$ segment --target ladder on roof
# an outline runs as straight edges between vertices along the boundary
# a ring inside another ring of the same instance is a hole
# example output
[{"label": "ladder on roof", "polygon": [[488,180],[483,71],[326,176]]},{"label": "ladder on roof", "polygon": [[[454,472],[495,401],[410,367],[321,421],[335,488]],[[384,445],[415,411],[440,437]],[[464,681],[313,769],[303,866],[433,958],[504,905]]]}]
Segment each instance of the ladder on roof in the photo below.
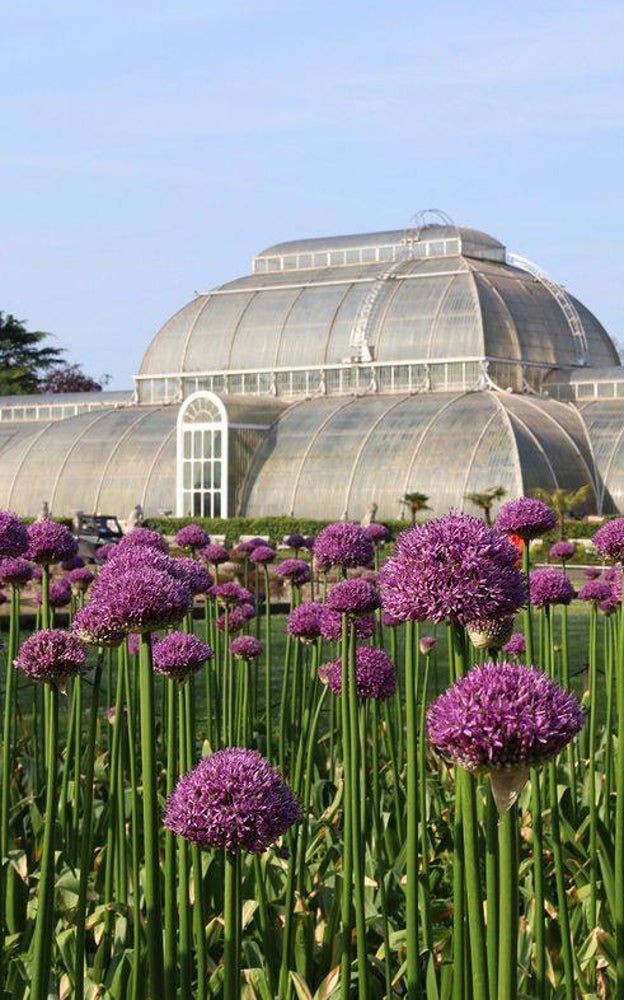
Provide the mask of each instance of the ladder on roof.
[{"label": "ladder on roof", "polygon": [[587,336],[581,318],[570,297],[563,287],[552,279],[538,266],[524,257],[510,253],[506,253],[506,262],[510,265],[529,273],[539,281],[553,296],[564,314],[573,337],[579,364],[587,364],[588,345]]},{"label": "ladder on roof", "polygon": [[380,295],[386,286],[386,282],[392,277],[409,255],[409,248],[406,242],[405,248],[398,249],[398,257],[390,267],[376,277],[371,287],[365,296],[358,310],[351,329],[349,341],[350,356],[344,359],[344,363],[371,363],[374,359],[368,339],[373,312]]}]

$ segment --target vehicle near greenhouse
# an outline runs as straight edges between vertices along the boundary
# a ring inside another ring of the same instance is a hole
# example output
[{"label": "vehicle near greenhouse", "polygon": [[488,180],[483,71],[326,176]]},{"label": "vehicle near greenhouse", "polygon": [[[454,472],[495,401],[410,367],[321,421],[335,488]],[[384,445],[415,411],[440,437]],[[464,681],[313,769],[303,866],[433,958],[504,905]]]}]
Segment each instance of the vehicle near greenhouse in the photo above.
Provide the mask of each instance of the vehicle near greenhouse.
[{"label": "vehicle near greenhouse", "polygon": [[97,551],[103,544],[116,544],[123,536],[123,531],[116,515],[85,514],[77,511],[74,517],[73,533],[78,543],[80,557],[88,559],[94,559]]}]

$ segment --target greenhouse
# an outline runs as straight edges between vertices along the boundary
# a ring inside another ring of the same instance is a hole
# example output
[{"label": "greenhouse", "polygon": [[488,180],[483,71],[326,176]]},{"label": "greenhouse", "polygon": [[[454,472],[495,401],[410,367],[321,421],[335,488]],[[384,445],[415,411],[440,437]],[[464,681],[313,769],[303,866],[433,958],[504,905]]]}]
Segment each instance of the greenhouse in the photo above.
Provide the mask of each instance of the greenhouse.
[{"label": "greenhouse", "polygon": [[197,516],[292,514],[296,516],[359,519],[374,502],[379,520],[398,517],[400,497],[413,490],[425,493],[435,514],[464,505],[466,494],[502,485],[513,496],[537,487],[574,489],[589,482],[594,492],[587,509],[605,513],[624,508],[624,379],[614,344],[593,313],[533,264],[508,252],[503,243],[479,231],[436,220],[408,230],[301,240],[275,245],[255,255],[250,274],[198,295],[163,325],[146,349],[132,392],[3,398],[0,408],[0,506],[34,516],[45,499],[55,515],[70,515],[76,510],[125,514],[138,502],[148,516],[165,512]]}]

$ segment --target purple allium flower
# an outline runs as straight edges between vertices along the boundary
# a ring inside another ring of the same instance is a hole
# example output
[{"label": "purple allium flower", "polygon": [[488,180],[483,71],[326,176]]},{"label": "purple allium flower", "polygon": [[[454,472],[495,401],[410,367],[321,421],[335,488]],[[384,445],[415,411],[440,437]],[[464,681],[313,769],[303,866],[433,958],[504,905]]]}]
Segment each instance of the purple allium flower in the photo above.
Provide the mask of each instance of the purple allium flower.
[{"label": "purple allium flower", "polygon": [[593,543],[596,549],[602,554],[607,556],[615,561],[620,561],[624,560],[624,518],[615,518],[602,525],[596,532],[593,537]]},{"label": "purple allium flower", "polygon": [[399,536],[396,554],[385,563],[379,574],[383,608],[398,620],[431,620],[437,622],[448,620],[464,625],[471,622],[512,616],[526,600],[526,588],[522,575],[516,566],[517,550],[499,533],[481,520],[458,511],[441,518],[417,525]]},{"label": "purple allium flower", "polygon": [[522,656],[526,651],[526,642],[524,633],[520,632],[514,632],[507,642],[503,645],[502,650],[505,654],[513,656]]},{"label": "purple allium flower", "polygon": [[244,541],[240,541],[234,548],[234,553],[239,556],[249,557],[255,548],[267,545],[266,539],[258,537],[254,537]]},{"label": "purple allium flower", "polygon": [[305,536],[304,541],[304,547],[313,553],[316,542],[316,537],[318,536],[312,535],[308,535],[310,536]]},{"label": "purple allium flower", "polygon": [[602,568],[594,566],[589,566],[583,570],[583,574],[585,578],[590,580],[599,578],[602,574]]},{"label": "purple allium flower", "polygon": [[88,567],[83,566],[70,570],[68,577],[72,590],[77,593],[84,592],[95,579],[95,575]]},{"label": "purple allium flower", "polygon": [[266,544],[255,546],[249,556],[250,561],[256,564],[267,564],[271,562],[275,559],[276,553],[272,547]]},{"label": "purple allium flower", "polygon": [[514,534],[526,541],[538,537],[556,526],[557,520],[555,512],[544,502],[535,498],[521,497],[501,505],[494,527],[502,533],[507,535]]},{"label": "purple allium flower", "polygon": [[26,560],[19,557],[13,558],[5,558],[0,563],[0,583],[3,585],[12,585],[17,587],[21,587],[28,583],[33,577],[33,566]]},{"label": "purple allium flower", "polygon": [[427,728],[430,741],[440,753],[467,770],[474,772],[531,766],[538,767],[550,760],[578,733],[583,723],[583,713],[575,696],[560,687],[539,669],[504,661],[496,663],[489,662],[472,669],[433,702],[427,713]]},{"label": "purple allium flower", "polygon": [[331,589],[327,598],[327,606],[337,612],[351,616],[357,616],[370,613],[380,607],[381,599],[377,588],[367,580],[361,579],[348,579],[335,584]]},{"label": "purple allium flower", "polygon": [[419,643],[419,647],[421,655],[426,656],[430,655],[434,648],[437,643],[437,638],[430,636],[421,636]]},{"label": "purple allium flower", "polygon": [[23,644],[14,662],[15,667],[22,670],[32,679],[52,682],[62,687],[66,676],[80,673],[86,658],[84,646],[76,636],[66,631],[55,629],[46,629],[33,633]]},{"label": "purple allium flower", "polygon": [[204,664],[213,657],[213,650],[196,636],[190,633],[175,631],[154,642],[152,647],[153,667],[158,672],[177,681],[184,681]]},{"label": "purple allium flower", "polygon": [[254,599],[250,592],[240,585],[232,581],[223,583],[214,585],[209,591],[210,595],[215,598],[220,605],[232,605],[245,602]]},{"label": "purple allium flower", "polygon": [[214,584],[214,580],[205,568],[196,560],[189,557],[179,557],[171,559],[171,564],[167,571],[172,575],[186,584],[192,595],[207,594]]},{"label": "purple allium flower", "polygon": [[230,608],[227,616],[225,613],[217,616],[215,620],[215,625],[218,630],[230,636],[234,636],[244,628],[249,619],[239,606],[235,606]]},{"label": "purple allium flower", "polygon": [[297,800],[274,767],[255,750],[233,747],[221,750],[201,760],[193,770],[181,777],[167,802],[163,819],[164,825],[175,833],[204,848],[212,847],[223,848],[232,853],[242,850],[258,854],[262,853],[293,824],[301,817]]},{"label": "purple allium flower", "polygon": [[141,640],[141,636],[135,633],[130,633],[127,637],[127,647],[129,655],[138,655],[140,648]]},{"label": "purple allium flower", "polygon": [[28,549],[26,554],[28,559],[42,565],[54,563],[71,558],[77,554],[78,544],[69,530],[65,525],[47,519],[30,524],[27,528],[28,538]]},{"label": "purple allium flower", "polygon": [[574,556],[576,549],[575,543],[566,540],[562,540],[554,543],[549,550],[549,557],[553,559],[560,559],[564,562],[568,560]]},{"label": "purple allium flower", "polygon": [[218,565],[228,561],[230,557],[228,550],[222,545],[214,543],[208,545],[199,552],[200,556],[206,561],[214,565]]},{"label": "purple allium flower", "polygon": [[311,578],[311,571],[309,563],[303,560],[292,558],[287,558],[280,563],[276,568],[276,573],[280,578],[289,580],[292,586],[301,586],[309,582]]},{"label": "purple allium flower", "polygon": [[105,563],[116,550],[118,546],[114,543],[105,543],[97,548],[94,555],[95,562],[99,564]]},{"label": "purple allium flower", "polygon": [[25,554],[28,548],[29,540],[26,526],[16,515],[9,511],[0,510],[0,556],[9,558],[13,558],[21,556]]},{"label": "purple allium flower", "polygon": [[152,568],[162,572],[167,572],[174,576],[175,560],[156,547],[145,545],[136,545],[138,546],[123,548],[117,545],[101,569],[97,583],[114,580],[119,573],[146,567]]},{"label": "purple allium flower", "polygon": [[68,572],[78,568],[82,568],[85,566],[85,562],[83,558],[78,555],[74,556],[61,562],[61,568]]},{"label": "purple allium flower", "polygon": [[284,541],[287,546],[296,550],[301,548],[306,547],[306,539],[301,534],[295,533],[291,533],[285,537]]},{"label": "purple allium flower", "polygon": [[[326,605],[322,605],[320,615],[320,625],[321,635],[326,639],[337,642],[341,640],[342,634],[342,614]],[[354,623],[356,638],[363,639],[369,638],[375,634],[376,630],[376,620],[374,615],[370,614],[364,614],[356,618]]]},{"label": "purple allium flower", "polygon": [[314,559],[321,570],[327,570],[334,565],[344,568],[370,565],[374,559],[374,546],[372,541],[361,526],[350,522],[335,522],[323,528],[317,537],[314,546]]},{"label": "purple allium flower", "polygon": [[207,546],[210,542],[210,535],[199,524],[191,523],[181,528],[177,533],[175,537],[176,544],[181,548],[187,548],[194,550]]},{"label": "purple allium flower", "polygon": [[163,536],[158,532],[144,527],[136,527],[120,539],[116,546],[117,549],[123,551],[139,546],[145,546],[155,548],[164,553],[168,553],[169,548],[167,543]]},{"label": "purple allium flower", "polygon": [[392,614],[386,610],[382,608],[381,621],[383,626],[389,628],[394,628],[402,624],[402,619],[396,617]]},{"label": "purple allium flower", "polygon": [[604,580],[611,586],[614,596],[620,603],[622,599],[622,590],[623,580],[622,567],[619,563],[606,568],[604,575]]},{"label": "purple allium flower", "polygon": [[391,537],[390,529],[385,525],[377,522],[373,522],[364,528],[365,532],[372,541],[377,544],[382,544],[388,541]]},{"label": "purple allium flower", "polygon": [[[53,608],[59,608],[65,606],[71,602],[72,590],[71,585],[68,579],[63,577],[59,579],[51,580],[49,586],[49,605]],[[37,598],[37,603],[41,603],[41,597],[39,594]]]},{"label": "purple allium flower", "polygon": [[530,596],[531,604],[537,607],[555,604],[569,604],[575,595],[575,591],[569,579],[564,571],[555,567],[546,567],[541,569],[531,570],[530,575]]},{"label": "purple allium flower", "polygon": [[94,588],[89,608],[97,609],[112,632],[144,632],[157,630],[178,622],[190,608],[191,596],[187,586],[181,581],[166,573],[147,566],[139,566],[135,569],[123,571],[104,582],[100,579]]},{"label": "purple allium flower", "polygon": [[488,649],[492,650],[501,648],[510,637],[513,630],[513,617],[471,623],[467,623],[466,629],[473,646],[477,649]]},{"label": "purple allium flower", "polygon": [[230,651],[235,658],[249,662],[259,657],[263,650],[263,645],[261,641],[250,635],[243,635],[233,640],[230,644]]},{"label": "purple allium flower", "polygon": [[[384,651],[374,647],[356,647],[356,686],[357,696],[362,699],[370,698],[381,699],[387,699],[395,692],[397,684],[396,670],[393,661]],[[338,659],[329,666],[327,677],[329,685],[333,693],[337,695],[341,693],[342,685],[342,659]]]},{"label": "purple allium flower", "polygon": [[610,601],[613,595],[612,587],[606,582],[599,579],[594,579],[586,582],[579,590],[577,596],[581,601],[595,602],[599,603],[601,602]]},{"label": "purple allium flower", "polygon": [[321,636],[321,621],[322,605],[315,601],[306,601],[293,608],[288,616],[287,627],[288,633],[306,642],[312,642]]},{"label": "purple allium flower", "polygon": [[254,617],[256,613],[256,607],[252,597],[250,600],[245,601],[236,607],[236,611],[242,616],[245,621],[248,621]]},{"label": "purple allium flower", "polygon": [[72,622],[72,630],[84,643],[108,646],[115,646],[120,644],[126,636],[126,631],[121,626],[115,616],[97,602],[88,604],[83,608],[77,611]]}]

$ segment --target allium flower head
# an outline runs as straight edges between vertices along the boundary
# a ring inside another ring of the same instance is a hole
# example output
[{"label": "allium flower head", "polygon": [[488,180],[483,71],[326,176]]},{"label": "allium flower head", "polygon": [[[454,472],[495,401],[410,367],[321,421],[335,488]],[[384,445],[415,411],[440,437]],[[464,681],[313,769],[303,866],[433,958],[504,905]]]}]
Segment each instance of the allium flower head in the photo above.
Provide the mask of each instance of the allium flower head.
[{"label": "allium flower head", "polygon": [[285,537],[284,541],[287,546],[296,550],[306,546],[305,545],[306,539],[301,534],[295,533],[291,533]]},{"label": "allium flower head", "polygon": [[158,549],[164,553],[168,553],[168,545],[165,539],[159,532],[143,527],[135,527],[117,543],[116,548],[123,551],[129,548],[133,548],[137,546],[146,546]]},{"label": "allium flower head", "polygon": [[181,548],[187,548],[194,550],[207,546],[210,542],[210,535],[200,525],[192,523],[182,527],[177,533],[175,537],[176,544]]},{"label": "allium flower head", "polygon": [[623,576],[622,567],[620,563],[607,567],[604,573],[604,579],[611,587],[614,595],[618,601],[622,601],[623,583]]},{"label": "allium flower head", "polygon": [[546,605],[558,604],[569,605],[575,595],[575,591],[569,579],[564,571],[555,567],[547,567],[539,569],[532,570],[530,574],[530,603],[537,607],[542,607]]},{"label": "allium flower head", "polygon": [[309,582],[311,577],[311,572],[309,563],[303,560],[292,558],[287,558],[280,563],[276,568],[276,574],[283,579],[288,579],[293,586],[301,586]]},{"label": "allium flower head", "polygon": [[201,760],[193,770],[180,778],[166,805],[163,822],[173,832],[202,847],[224,848],[232,854],[240,850],[261,854],[294,823],[300,818],[300,810],[295,797],[275,768],[255,750],[232,747],[217,752]]},{"label": "allium flower head", "polygon": [[495,522],[496,529],[505,535],[514,534],[526,541],[538,537],[556,526],[557,518],[553,509],[539,499],[527,497],[521,497],[506,503],[501,506]]},{"label": "allium flower head", "polygon": [[349,522],[335,522],[322,529],[318,535],[314,544],[314,556],[317,564],[321,570],[326,570],[333,566],[345,568],[370,565],[374,559],[374,544],[362,526]]},{"label": "allium flower head", "polygon": [[252,598],[251,593],[240,585],[232,581],[214,585],[210,590],[210,595],[215,598],[220,605],[233,605],[247,601]]},{"label": "allium flower head", "polygon": [[115,579],[119,573],[137,569],[142,566],[173,574],[174,559],[156,547],[148,545],[138,545],[127,547],[115,546],[106,562],[101,568],[98,579],[98,583]]},{"label": "allium flower head", "polygon": [[141,640],[141,636],[135,633],[130,633],[127,637],[127,647],[129,655],[138,655],[140,648]]},{"label": "allium flower head", "polygon": [[585,578],[590,580],[599,578],[602,574],[602,568],[595,566],[588,566],[583,571],[583,575]]},{"label": "allium flower head", "polygon": [[0,563],[0,584],[21,587],[28,583],[33,578],[33,566],[26,560],[19,557],[4,558]]},{"label": "allium flower head", "polygon": [[140,566],[135,569],[123,571],[104,583],[100,580],[94,589],[89,607],[98,611],[112,633],[145,632],[161,629],[179,621],[189,609],[191,597],[187,585],[169,574],[149,567]]},{"label": "allium flower head", "polygon": [[612,594],[612,588],[608,583],[598,579],[593,579],[586,582],[580,589],[577,595],[580,600],[585,601],[598,603],[611,600]]},{"label": "allium flower head", "polygon": [[84,608],[78,610],[74,616],[72,623],[72,631],[82,641],[86,643],[107,646],[118,646],[126,636],[126,631],[112,612],[107,608],[103,608],[100,602],[87,604]]},{"label": "allium flower head", "polygon": [[502,651],[508,655],[513,656],[522,656],[526,651],[526,641],[524,633],[518,631],[513,633],[507,642],[502,646]]},{"label": "allium flower head", "polygon": [[99,564],[105,563],[116,550],[118,546],[114,543],[105,543],[97,548],[94,555],[95,562]]},{"label": "allium flower head", "polygon": [[205,663],[212,658],[213,652],[210,647],[193,634],[178,631],[174,631],[153,643],[152,650],[153,666],[156,671],[168,677],[178,681],[184,681]]},{"label": "allium flower head", "polygon": [[83,568],[85,565],[85,561],[80,555],[76,555],[72,557],[61,562],[61,568],[68,572],[78,568]]},{"label": "allium flower head", "polygon": [[478,772],[521,765],[539,767],[557,755],[579,731],[583,723],[583,713],[575,696],[567,692],[537,668],[502,661],[497,663],[489,662],[473,668],[436,699],[429,708],[427,715],[427,728],[430,741],[440,753],[469,771]]},{"label": "allium flower head", "polygon": [[[341,640],[342,634],[342,614],[327,605],[322,605],[320,613],[320,630],[323,638],[337,642]],[[376,620],[374,614],[363,614],[355,618],[354,624],[356,637],[360,639],[370,638],[376,631]]]},{"label": "allium flower head", "polygon": [[178,557],[172,559],[167,570],[171,575],[185,583],[192,595],[207,594],[214,584],[214,580],[203,565],[193,558],[187,557]]},{"label": "allium flower head", "polygon": [[249,558],[252,563],[259,564],[267,564],[273,561],[277,555],[275,551],[271,546],[264,544],[255,547],[251,552]]},{"label": "allium flower head", "polygon": [[327,598],[327,606],[333,610],[353,617],[370,613],[380,607],[381,601],[377,588],[370,582],[364,579],[348,579],[335,584],[331,589]]},{"label": "allium flower head", "polygon": [[201,550],[199,554],[206,561],[214,565],[218,565],[228,561],[230,557],[228,550],[222,545],[214,543],[211,543]]},{"label": "allium flower head", "polygon": [[595,547],[599,552],[615,561],[620,561],[624,560],[624,518],[615,518],[602,525],[596,532],[593,537],[593,543]]},{"label": "allium flower head", "polygon": [[13,513],[5,510],[0,510],[0,557],[14,558],[21,556],[26,552],[29,542],[26,525]]},{"label": "allium flower head", "polygon": [[437,639],[432,636],[421,636],[419,643],[419,648],[421,655],[426,656],[430,655],[434,648],[437,643]]},{"label": "allium flower head", "polygon": [[[60,608],[65,606],[70,603],[72,594],[71,584],[67,578],[63,578],[55,579],[50,581],[48,598],[50,607],[55,608]],[[40,593],[36,595],[35,601],[38,605],[42,603],[42,595]]]},{"label": "allium flower head", "polygon": [[486,649],[493,650],[500,649],[511,636],[513,629],[513,617],[471,623],[467,623],[466,628],[469,637],[475,649]]},{"label": "allium flower head", "polygon": [[72,590],[77,593],[84,592],[95,579],[95,575],[87,566],[77,567],[69,571],[68,577]]},{"label": "allium flower head", "polygon": [[27,528],[28,540],[27,558],[41,565],[47,565],[71,558],[77,554],[78,544],[69,530],[65,525],[47,519],[30,524]]},{"label": "allium flower head", "polygon": [[240,556],[249,557],[255,548],[261,546],[266,546],[267,544],[266,539],[258,537],[253,537],[240,542],[235,546],[234,550],[235,554]]},{"label": "allium flower head", "polygon": [[[374,647],[356,647],[356,690],[359,698],[387,699],[395,692],[397,684],[396,670],[393,661],[384,651]],[[342,659],[338,659],[328,666],[327,679],[332,692],[337,695],[341,693],[342,687]]]},{"label": "allium flower head", "polygon": [[23,643],[13,665],[35,680],[48,681],[62,687],[67,676],[78,674],[84,665],[86,657],[84,646],[76,636],[66,631],[57,629],[46,629],[34,633]]},{"label": "allium flower head", "polygon": [[399,621],[413,620],[450,621],[465,625],[470,622],[512,616],[526,600],[526,588],[521,574],[516,566],[517,554],[515,549],[500,533],[486,525],[482,520],[460,512],[454,512],[442,518],[419,524],[398,537],[396,554],[382,566],[379,576],[383,608]]},{"label": "allium flower head", "polygon": [[306,601],[293,608],[289,614],[287,624],[288,633],[305,642],[311,642],[317,639],[321,634],[321,621],[322,605],[315,601]]},{"label": "allium flower head", "polygon": [[250,635],[243,635],[233,640],[230,644],[230,651],[235,658],[249,662],[259,657],[263,650],[263,645],[261,641]]},{"label": "allium flower head", "polygon": [[376,522],[372,522],[372,523],[364,527],[364,531],[373,542],[377,544],[382,544],[388,541],[391,537],[390,529],[386,525]]},{"label": "allium flower head", "polygon": [[562,540],[554,543],[549,550],[549,557],[553,559],[560,559],[564,562],[568,560],[574,556],[576,549],[575,543],[566,540]]}]

